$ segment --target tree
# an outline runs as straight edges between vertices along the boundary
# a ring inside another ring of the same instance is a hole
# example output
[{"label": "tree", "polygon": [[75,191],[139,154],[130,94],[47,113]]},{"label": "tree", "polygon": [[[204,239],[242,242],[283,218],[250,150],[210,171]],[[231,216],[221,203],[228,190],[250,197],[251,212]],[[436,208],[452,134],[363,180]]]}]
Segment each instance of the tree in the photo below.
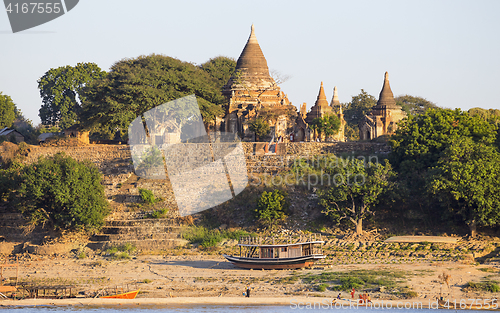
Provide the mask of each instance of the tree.
[{"label": "tree", "polygon": [[200,65],[201,69],[209,74],[216,83],[219,90],[222,90],[223,86],[227,83],[234,72],[236,65],[236,61],[232,58],[221,56],[217,56]]},{"label": "tree", "polygon": [[255,211],[257,219],[263,224],[269,226],[273,227],[280,221],[284,220],[286,217],[286,212],[288,207],[288,203],[286,199],[287,195],[286,192],[276,189],[271,192],[264,191],[259,199],[257,203],[257,207]]},{"label": "tree", "polygon": [[338,132],[339,129],[341,124],[340,120],[336,115],[332,114],[329,114],[322,117],[317,118],[313,119],[313,120],[310,126],[313,131],[317,131],[321,138],[321,134],[325,134],[325,139],[334,135]]},{"label": "tree", "polygon": [[249,127],[250,131],[254,132],[256,137],[256,141],[260,141],[261,138],[266,136],[268,135],[270,131],[270,127],[268,123],[264,120],[262,118],[258,118],[251,122],[250,121]]},{"label": "tree", "polygon": [[425,113],[428,109],[433,108],[437,108],[436,104],[427,100],[424,98],[407,95],[402,95],[404,96],[399,96],[395,98],[396,104],[402,107],[402,110],[406,112],[408,116],[412,115],[416,115]]},{"label": "tree", "polygon": [[[225,100],[214,79],[206,72],[200,68],[190,63],[166,56],[153,54],[148,56],[143,56],[133,59],[124,59],[114,64],[106,77],[91,83],[85,88],[84,95],[88,98],[82,116],[84,125],[99,127],[105,127],[121,131],[126,133],[129,125],[136,117],[151,109],[176,99],[195,94],[205,123],[215,116],[223,113],[221,106]],[[182,103],[176,101],[174,105],[179,107],[168,107],[168,128],[172,131],[178,131],[193,117],[196,112],[185,107]]]},{"label": "tree", "polygon": [[361,88],[361,92],[357,96],[353,96],[351,102],[344,105],[344,117],[346,121],[347,125],[346,129],[349,131],[345,132],[349,139],[354,140],[359,140],[359,133],[354,129],[357,129],[359,124],[363,117],[369,113],[373,107],[377,105],[377,100],[374,96],[370,95]]},{"label": "tree", "polygon": [[429,184],[429,190],[451,214],[460,216],[469,227],[474,238],[477,226],[493,226],[500,222],[500,170],[500,154],[495,147],[475,142],[469,137],[459,139],[443,151],[443,155],[439,160]]},{"label": "tree", "polygon": [[480,108],[472,108],[468,110],[469,115],[473,116],[477,116],[481,118],[483,120],[491,124],[493,124],[497,126],[500,124],[500,110],[496,109],[488,109],[488,110]]},{"label": "tree", "polygon": [[480,118],[476,116],[472,116],[458,109],[453,110],[436,108],[427,110],[424,114],[409,117],[401,122],[395,134],[388,140],[392,148],[391,156],[392,162],[397,168],[401,168],[403,171],[418,170],[426,170],[427,168],[435,166],[442,152],[453,143],[458,141],[460,138],[469,137],[475,142],[482,143],[486,145],[490,145],[494,143],[496,138],[496,127],[484,121]]},{"label": "tree", "polygon": [[44,74],[38,81],[38,85],[43,104],[39,111],[39,115],[43,124],[48,125],[59,125],[63,130],[75,124],[79,123],[82,105],[85,101],[85,97],[82,93],[82,89],[89,83],[95,80],[100,79],[106,76],[106,72],[101,70],[95,63],[79,63],[75,66],[65,66],[51,69]]},{"label": "tree", "polygon": [[16,110],[17,112],[16,106],[11,97],[7,95],[3,95],[1,91],[0,94],[0,129],[6,127],[11,127],[13,123],[16,118]]},{"label": "tree", "polygon": [[26,166],[22,169],[19,180],[17,206],[19,210],[30,222],[32,226],[48,223],[56,228],[67,229],[94,229],[103,225],[105,216],[109,213],[108,204],[104,194],[104,188],[101,183],[102,175],[94,164],[89,161],[79,162],[67,156],[63,153],[59,153],[51,157],[41,158],[36,162]]},{"label": "tree", "polygon": [[344,110],[344,115],[347,123],[351,125],[358,125],[362,118],[371,111],[371,110],[377,103],[377,99],[373,96],[367,93],[361,88],[361,92],[357,96],[353,96],[351,102],[347,104],[347,106]]},{"label": "tree", "polygon": [[394,174],[390,163],[386,160],[384,165],[377,163],[365,162],[359,159],[349,159],[338,162],[341,166],[331,166],[324,169],[332,180],[332,184],[334,185],[318,191],[320,202],[324,209],[322,212],[333,219],[339,222],[343,219],[348,219],[356,227],[356,234],[361,234],[363,221],[367,216],[373,214],[373,210],[375,206],[379,201],[380,196],[390,184],[389,180]]}]

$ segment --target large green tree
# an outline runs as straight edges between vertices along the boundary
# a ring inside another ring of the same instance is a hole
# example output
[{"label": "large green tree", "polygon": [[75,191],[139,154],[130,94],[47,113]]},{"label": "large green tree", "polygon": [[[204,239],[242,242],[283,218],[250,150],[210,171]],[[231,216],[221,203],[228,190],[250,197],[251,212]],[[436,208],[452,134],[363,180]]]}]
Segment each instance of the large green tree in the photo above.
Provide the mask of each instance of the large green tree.
[{"label": "large green tree", "polygon": [[399,96],[395,98],[396,104],[402,107],[402,110],[406,112],[408,116],[409,115],[416,115],[424,113],[431,108],[437,108],[436,104],[424,98],[415,96],[407,95],[402,95],[404,96]]},{"label": "large green tree", "polygon": [[395,134],[390,138],[389,142],[392,148],[391,157],[395,166],[409,170],[423,170],[435,166],[442,152],[454,142],[461,138],[470,137],[473,141],[489,145],[494,143],[496,138],[496,127],[476,116],[471,115],[458,109],[453,110],[436,108],[427,110],[424,114],[409,117],[401,122]]},{"label": "large green tree", "polygon": [[331,180],[331,186],[319,190],[318,192],[320,203],[324,208],[323,213],[332,217],[333,220],[339,221],[343,219],[348,219],[355,227],[357,234],[361,234],[363,230],[363,220],[373,213],[375,206],[379,201],[381,196],[391,182],[389,180],[394,174],[391,166],[387,160],[384,165],[377,163],[366,162],[360,159],[347,159],[332,163],[334,165],[325,168],[325,172]]},{"label": "large green tree", "polygon": [[213,78],[217,85],[220,91],[223,87],[228,82],[232,74],[234,73],[236,65],[236,61],[232,58],[221,56],[217,56],[200,65],[201,69],[206,72]]},{"label": "large green tree", "polygon": [[51,69],[44,74],[38,81],[38,86],[43,103],[39,111],[39,115],[43,124],[48,125],[58,125],[63,129],[67,128],[80,122],[79,116],[82,108],[82,105],[85,101],[85,97],[82,93],[82,89],[89,83],[95,80],[100,79],[106,76],[106,72],[101,70],[95,63],[79,63],[75,66],[69,66],[69,65]]},{"label": "large green tree", "polygon": [[344,108],[344,118],[347,124],[346,127],[346,136],[351,140],[359,140],[359,135],[358,126],[363,117],[370,112],[373,107],[377,105],[377,99],[373,96],[361,89],[360,95],[353,96],[351,102],[343,104]]},{"label": "large green tree", "polygon": [[460,138],[444,150],[440,158],[429,183],[429,190],[439,201],[449,213],[460,216],[470,228],[472,236],[475,236],[477,226],[492,226],[500,223],[500,154],[495,147],[481,143],[475,142],[469,137]]},{"label": "large green tree", "polygon": [[496,127],[476,116],[471,115],[458,109],[454,110],[448,109],[432,108],[419,115],[410,116],[405,120],[401,122],[395,134],[388,139],[392,149],[390,156],[391,162],[399,173],[397,180],[398,189],[396,193],[400,198],[397,205],[394,209],[399,212],[414,212],[421,217],[420,220],[429,227],[434,227],[451,218],[447,215],[428,188],[429,182],[434,180],[434,173],[433,168],[437,167],[444,151],[463,138],[468,138],[474,142],[490,146],[494,143],[496,132]]},{"label": "large green tree", "polygon": [[310,126],[314,131],[317,131],[320,136],[323,135],[327,138],[332,136],[336,134],[339,129],[341,124],[340,120],[337,115],[331,114],[324,115],[326,116],[313,119],[313,120]]},{"label": "large green tree", "polygon": [[1,91],[0,94],[0,129],[6,127],[11,127],[13,122],[16,118],[16,106],[11,97],[7,95],[3,95]]},{"label": "large green tree", "polygon": [[[196,96],[205,124],[223,113],[222,106],[225,100],[215,80],[206,71],[190,63],[181,61],[177,59],[161,55],[152,54],[148,56],[142,56],[132,59],[124,59],[114,64],[106,77],[88,84],[84,94],[87,99],[82,118],[85,125],[115,129],[126,132],[130,123],[138,116],[151,109],[171,101],[193,94]],[[169,117],[169,121],[173,123],[170,127],[176,129],[181,129],[196,112],[184,108],[181,103],[176,103],[180,108],[169,108],[169,112],[176,115]]]},{"label": "large green tree", "polygon": [[88,161],[80,162],[72,159],[61,152],[51,157],[42,157],[36,162],[26,166],[22,169],[19,179],[17,206],[21,213],[34,225],[48,223],[57,228],[66,229],[94,229],[103,225],[105,216],[109,213],[108,203],[105,197],[101,174],[95,165]]}]

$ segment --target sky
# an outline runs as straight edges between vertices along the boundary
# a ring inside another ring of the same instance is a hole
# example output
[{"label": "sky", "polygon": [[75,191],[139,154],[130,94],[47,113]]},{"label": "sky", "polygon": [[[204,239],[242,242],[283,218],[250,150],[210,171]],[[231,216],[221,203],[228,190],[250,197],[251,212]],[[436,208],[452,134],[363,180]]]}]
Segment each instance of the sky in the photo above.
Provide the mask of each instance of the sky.
[{"label": "sky", "polygon": [[80,0],[77,6],[59,18],[22,32],[12,33],[6,11],[0,11],[0,92],[10,96],[26,117],[36,124],[40,123],[38,113],[42,103],[36,81],[50,69],[85,62],[93,62],[106,72],[117,61],[142,55],[161,54],[197,64],[201,64],[218,55],[238,58],[248,39],[252,23],[269,68],[290,78],[280,86],[295,107],[306,102],[308,109],[315,103],[322,80],[329,100],[333,95],[333,87],[337,86],[340,102],[348,102],[363,89],[377,98],[383,85],[384,73],[388,71],[391,88],[395,96],[407,94],[425,98],[441,107],[468,109],[474,107],[500,109],[500,98],[497,94],[500,78],[500,0],[451,1],[446,0],[390,1],[289,1],[229,1],[101,0]]}]

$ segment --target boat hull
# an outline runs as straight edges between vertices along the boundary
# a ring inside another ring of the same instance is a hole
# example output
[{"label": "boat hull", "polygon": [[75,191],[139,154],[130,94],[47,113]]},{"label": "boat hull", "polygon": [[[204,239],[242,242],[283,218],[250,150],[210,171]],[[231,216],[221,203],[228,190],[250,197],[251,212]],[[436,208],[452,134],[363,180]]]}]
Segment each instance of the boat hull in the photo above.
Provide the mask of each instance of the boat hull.
[{"label": "boat hull", "polygon": [[223,255],[227,260],[236,266],[241,268],[252,269],[295,269],[307,267],[311,266],[319,259],[323,259],[325,255],[311,255],[292,258],[270,259],[272,258],[247,258],[231,256],[227,255]]},{"label": "boat hull", "polygon": [[104,298],[121,299],[135,299],[139,291],[140,290],[136,290],[136,291],[129,292],[115,295],[107,296],[103,296],[100,298]]}]

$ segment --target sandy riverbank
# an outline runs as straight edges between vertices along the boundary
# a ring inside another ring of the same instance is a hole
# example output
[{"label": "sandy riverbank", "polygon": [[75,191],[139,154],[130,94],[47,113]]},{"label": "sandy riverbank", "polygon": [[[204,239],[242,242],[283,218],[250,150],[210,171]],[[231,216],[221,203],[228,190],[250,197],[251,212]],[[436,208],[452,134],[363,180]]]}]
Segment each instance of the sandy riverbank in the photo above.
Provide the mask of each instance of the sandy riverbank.
[{"label": "sandy riverbank", "polygon": [[[49,305],[72,306],[145,306],[167,307],[171,306],[190,305],[219,305],[223,306],[232,305],[266,305],[289,306],[292,308],[351,308],[363,307],[354,301],[340,301],[332,302],[332,298],[322,297],[309,297],[294,296],[290,297],[253,297],[249,298],[241,297],[188,297],[166,298],[141,298],[130,300],[117,299],[85,298],[61,299],[38,299],[8,300],[0,301],[0,306],[45,306]],[[427,308],[438,309],[437,301],[423,301],[414,299],[412,300],[374,300],[369,306],[376,308]]]},{"label": "sandy riverbank", "polygon": [[[464,287],[468,281],[478,282],[485,279],[492,280],[500,280],[499,269],[486,265],[464,264],[460,262],[418,262],[406,264],[347,264],[299,270],[252,270],[240,269],[228,262],[220,255],[197,255],[141,255],[132,259],[114,260],[98,256],[82,259],[67,257],[56,258],[32,256],[21,261],[20,280],[40,285],[73,285],[72,292],[90,298],[60,300],[98,303],[110,300],[98,299],[92,300],[96,293],[108,288],[120,292],[128,290],[140,289],[141,293],[137,297],[136,301],[163,301],[167,303],[206,303],[215,304],[248,301],[254,304],[287,304],[292,298],[307,297],[334,299],[339,293],[328,288],[323,292],[317,291],[317,283],[308,282],[303,278],[309,275],[320,275],[326,272],[349,272],[358,270],[396,272],[405,273],[396,279],[398,285],[414,292],[418,295],[409,301],[427,303],[441,296],[452,299],[489,299],[498,297],[496,293],[467,291]],[[373,300],[404,300],[404,295],[396,290],[368,290]],[[242,296],[248,283],[251,287],[252,298],[247,299]],[[446,272],[450,277],[447,285],[438,277]],[[38,299],[25,301],[51,302],[56,301]],[[350,298],[349,292],[341,292],[343,298]],[[0,300],[4,303],[9,300]]]}]

